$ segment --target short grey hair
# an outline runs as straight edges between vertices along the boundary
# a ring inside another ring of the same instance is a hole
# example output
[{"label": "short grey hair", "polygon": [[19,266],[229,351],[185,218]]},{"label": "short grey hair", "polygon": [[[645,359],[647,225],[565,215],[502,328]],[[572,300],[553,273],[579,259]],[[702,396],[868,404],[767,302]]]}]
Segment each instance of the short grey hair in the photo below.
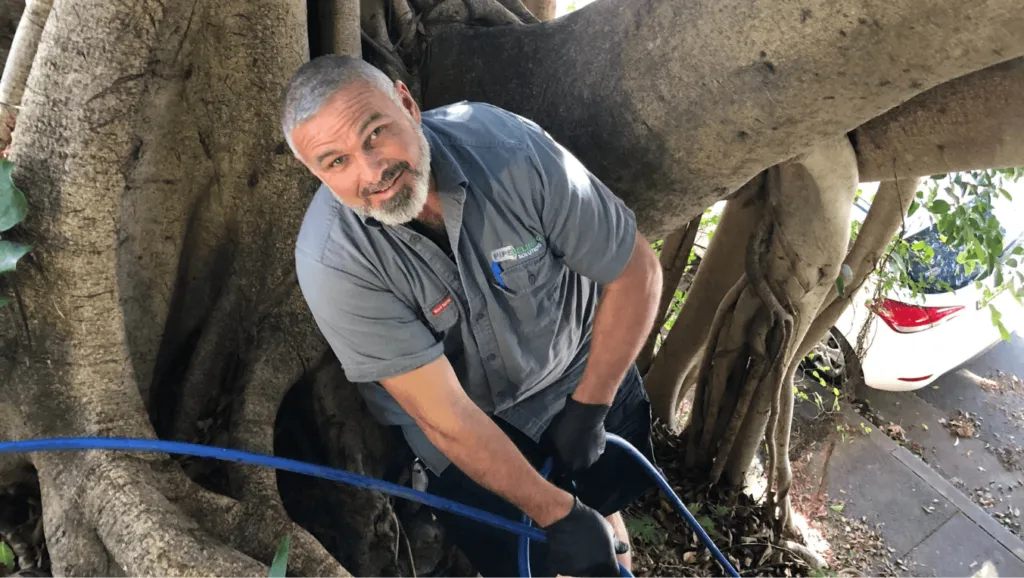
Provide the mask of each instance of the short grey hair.
[{"label": "short grey hair", "polygon": [[299,68],[289,82],[285,90],[281,111],[282,129],[289,147],[295,152],[291,134],[296,128],[319,112],[323,105],[347,86],[356,81],[363,80],[368,82],[375,88],[386,94],[394,101],[400,104],[400,99],[394,83],[390,78],[377,68],[363,60],[349,56],[329,54],[312,59]]}]

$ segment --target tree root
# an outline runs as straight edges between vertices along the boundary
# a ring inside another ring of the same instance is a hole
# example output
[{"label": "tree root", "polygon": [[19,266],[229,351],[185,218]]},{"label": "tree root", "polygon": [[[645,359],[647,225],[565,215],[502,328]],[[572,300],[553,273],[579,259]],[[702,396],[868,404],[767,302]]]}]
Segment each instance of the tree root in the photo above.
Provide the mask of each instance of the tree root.
[{"label": "tree root", "polygon": [[[696,392],[689,424],[687,426],[687,441],[686,464],[688,468],[693,468],[704,462],[703,457],[699,452],[701,437],[704,428],[705,413],[702,409],[705,404],[705,388],[700,387]],[[731,313],[741,293],[746,285],[745,275],[741,275],[739,279],[728,292],[718,308],[708,335],[718,338],[726,319]],[[707,375],[713,363],[714,351],[706,349],[702,360],[701,375]]]},{"label": "tree root", "polygon": [[759,175],[742,187],[726,204],[716,232],[704,255],[700,266],[697,270],[673,330],[668,335],[645,377],[645,386],[651,401],[653,415],[672,429],[676,429],[679,404],[687,392],[697,381],[704,354],[705,343],[713,342],[705,331],[710,329],[720,304],[743,273],[743,258],[738,258],[747,247],[751,233],[761,215],[763,177]]},{"label": "tree root", "polygon": [[792,552],[798,556],[813,570],[822,570],[828,568],[827,562],[818,554],[806,546],[797,542],[790,540],[781,540],[779,543],[780,546]]},{"label": "tree root", "polygon": [[[121,453],[86,452],[72,455],[38,454],[34,459],[38,466],[49,540],[55,568],[76,568],[89,567],[105,574],[115,567],[130,575],[179,575],[199,572],[211,575],[263,575],[268,567],[213,539],[188,518],[164,496],[146,461]],[[50,500],[53,494],[70,498],[61,510],[54,510],[62,499]]]},{"label": "tree root", "polygon": [[661,250],[660,263],[663,270],[663,286],[656,321],[641,351],[637,357],[636,364],[642,374],[646,374],[653,360],[657,339],[662,330],[664,322],[667,317],[677,289],[686,270],[691,252],[698,232],[701,218],[697,217],[691,221],[683,228],[664,239]]}]

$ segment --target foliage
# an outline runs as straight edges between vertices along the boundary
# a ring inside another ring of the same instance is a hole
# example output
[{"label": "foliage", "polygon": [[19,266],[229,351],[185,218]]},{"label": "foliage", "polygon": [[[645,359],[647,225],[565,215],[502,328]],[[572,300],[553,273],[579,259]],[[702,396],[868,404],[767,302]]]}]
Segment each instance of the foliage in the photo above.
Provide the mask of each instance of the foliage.
[{"label": "foliage", "polygon": [[[28,211],[27,201],[21,190],[16,187],[11,177],[14,164],[6,159],[0,158],[0,232],[7,232],[25,219]],[[29,246],[2,238],[0,242],[0,274],[10,273],[14,271],[19,260],[30,250]],[[10,302],[10,297],[0,296],[0,308]]]},{"label": "foliage", "polygon": [[[994,205],[1001,197],[1009,201],[1014,200],[1005,187],[1007,181],[1016,182],[1024,173],[1024,167],[934,175],[926,180],[908,209],[908,220],[923,209],[932,225],[930,229],[908,235],[905,224],[889,245],[885,258],[873,275],[877,296],[890,294],[894,290],[901,290],[914,299],[919,299],[929,291],[951,291],[959,288],[935,277],[935,243],[928,242],[937,238],[954,256],[965,284],[973,284],[982,294],[980,306],[989,306],[993,324],[998,327],[1003,338],[1009,340],[1009,334],[1001,320],[1001,315],[990,302],[998,294],[1006,290],[1020,303],[1024,304],[1024,273],[1018,267],[1024,249],[1021,238],[1005,239],[1006,231],[993,211]],[[859,231],[859,223],[851,227],[852,239]]]},{"label": "foliage", "polygon": [[635,540],[647,545],[652,545],[659,546],[665,543],[667,538],[667,534],[654,518],[648,515],[644,515],[639,517],[626,519],[625,523],[630,536]]},{"label": "foliage", "polygon": [[0,565],[6,566],[9,570],[15,570],[15,555],[9,545],[2,541],[0,541]]},{"label": "foliage", "polygon": [[269,578],[284,578],[286,575],[290,546],[290,535],[285,535],[280,542],[271,565],[269,573]]}]

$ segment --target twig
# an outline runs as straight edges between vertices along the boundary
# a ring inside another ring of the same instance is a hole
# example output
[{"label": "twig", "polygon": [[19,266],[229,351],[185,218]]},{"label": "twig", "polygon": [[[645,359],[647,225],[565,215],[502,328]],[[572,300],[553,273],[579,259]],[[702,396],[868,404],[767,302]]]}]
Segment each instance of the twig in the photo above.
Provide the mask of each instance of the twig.
[{"label": "twig", "polygon": [[398,518],[393,506],[391,512],[397,528],[396,539],[396,544],[395,548],[396,556],[395,564],[397,570],[399,548],[401,539],[404,539],[407,551],[410,566],[410,570],[412,574],[412,578],[417,578],[417,576],[413,553],[410,540]]}]

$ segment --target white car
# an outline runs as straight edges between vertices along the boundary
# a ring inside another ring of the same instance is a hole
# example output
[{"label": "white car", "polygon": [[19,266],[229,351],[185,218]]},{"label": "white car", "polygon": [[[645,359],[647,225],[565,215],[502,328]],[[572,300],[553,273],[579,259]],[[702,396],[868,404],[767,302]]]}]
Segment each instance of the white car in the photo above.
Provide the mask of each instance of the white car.
[{"label": "white car", "polygon": [[[890,391],[908,391],[925,387],[944,374],[985,352],[1001,340],[1001,333],[995,325],[982,289],[976,288],[976,282],[982,274],[980,267],[970,275],[955,261],[959,250],[946,246],[939,237],[935,223],[927,211],[921,210],[906,221],[909,242],[924,241],[935,253],[930,263],[908,263],[908,274],[918,282],[927,280],[924,294],[914,297],[909,291],[898,289],[888,292],[876,307],[871,307],[876,286],[867,282],[855,296],[819,352],[827,354],[821,361],[803,365],[806,372],[824,364],[849,365],[844,362],[856,349],[863,331],[865,351],[860,363],[865,384],[870,387]],[[1024,199],[1015,198],[1012,202],[1001,197],[993,205],[993,211],[1004,232],[1003,260],[1009,257],[1014,248],[1024,243]],[[1024,310],[1008,291],[1000,291],[991,301],[1009,332],[1023,326]],[[861,198],[854,203],[851,218],[863,221],[869,205]],[[996,293],[994,275],[986,273],[981,285]],[[1024,196],[1024,187],[1014,186],[1016,195]]]}]

